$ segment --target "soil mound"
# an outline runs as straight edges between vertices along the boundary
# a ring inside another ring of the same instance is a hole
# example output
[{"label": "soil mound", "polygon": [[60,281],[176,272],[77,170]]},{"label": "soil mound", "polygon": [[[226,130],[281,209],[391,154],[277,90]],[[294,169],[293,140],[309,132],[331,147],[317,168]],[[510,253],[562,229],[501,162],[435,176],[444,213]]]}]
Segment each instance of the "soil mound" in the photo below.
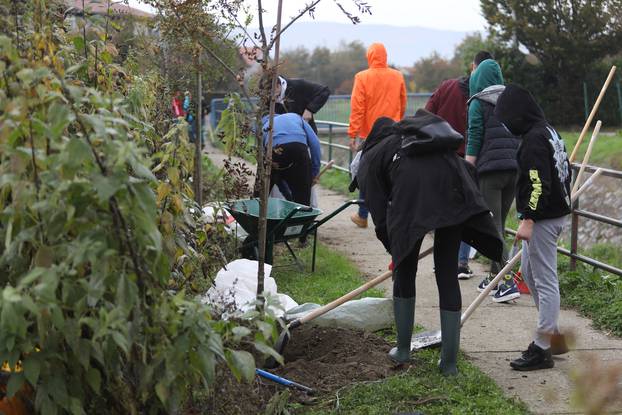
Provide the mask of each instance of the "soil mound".
[{"label": "soil mound", "polygon": [[387,341],[376,335],[362,332],[340,329],[303,326],[298,329],[292,330],[290,342],[285,350],[285,357],[286,365],[274,372],[282,376],[315,389],[319,393],[329,392],[354,382],[381,379],[395,373],[397,369],[387,357],[390,346]]},{"label": "soil mound", "polygon": [[[395,365],[388,359],[387,354],[391,346],[387,341],[378,335],[350,330],[304,326],[291,331],[291,338],[285,350],[285,365],[270,372],[309,387],[315,390],[314,398],[293,390],[291,400],[312,404],[315,398],[335,391],[352,383],[382,379],[395,374],[405,368]],[[271,381],[259,377],[251,384],[238,384],[228,372],[224,372],[219,378],[206,407],[203,403],[189,413],[239,414],[262,413],[271,397],[286,388]]]}]

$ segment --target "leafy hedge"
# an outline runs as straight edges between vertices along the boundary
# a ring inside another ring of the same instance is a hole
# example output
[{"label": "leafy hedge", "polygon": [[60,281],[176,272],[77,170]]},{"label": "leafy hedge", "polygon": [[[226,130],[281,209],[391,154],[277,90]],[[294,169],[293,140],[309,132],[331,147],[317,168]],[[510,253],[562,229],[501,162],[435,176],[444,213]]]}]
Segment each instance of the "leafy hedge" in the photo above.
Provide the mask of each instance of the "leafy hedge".
[{"label": "leafy hedge", "polygon": [[274,353],[266,344],[275,334],[275,319],[249,314],[249,328],[215,320],[209,307],[193,299],[194,281],[205,281],[208,273],[209,240],[214,229],[201,222],[188,182],[192,150],[180,125],[161,138],[149,124],[148,112],[137,103],[134,87],[145,87],[149,82],[135,80],[109,61],[97,62],[97,51],[109,50],[105,36],[87,42],[65,34],[59,15],[47,12],[45,2],[37,0],[33,7],[34,25],[21,32],[19,38],[0,36],[0,292],[0,363],[6,362],[11,369],[6,394],[29,400],[39,413],[104,413],[137,414],[175,412],[184,405],[191,388],[206,387],[213,381],[216,364],[227,364],[238,378],[254,378],[254,356],[237,348],[248,344],[264,353]]}]

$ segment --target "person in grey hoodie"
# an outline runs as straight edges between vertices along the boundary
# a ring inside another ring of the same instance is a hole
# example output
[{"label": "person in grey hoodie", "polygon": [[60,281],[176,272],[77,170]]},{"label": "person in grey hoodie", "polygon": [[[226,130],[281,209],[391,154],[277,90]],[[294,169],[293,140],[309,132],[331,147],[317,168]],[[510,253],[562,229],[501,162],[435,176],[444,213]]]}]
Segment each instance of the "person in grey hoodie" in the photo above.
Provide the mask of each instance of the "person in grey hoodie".
[{"label": "person in grey hoodie", "polygon": [[[507,216],[515,195],[515,186],[518,168],[516,158],[519,141],[495,116],[493,112],[498,98],[505,88],[501,69],[498,63],[490,58],[480,63],[472,74],[469,83],[471,97],[468,102],[468,123],[465,159],[477,168],[480,189],[492,213],[500,235],[503,235]],[[511,275],[508,275],[493,293],[495,302],[505,302],[521,296]],[[493,261],[489,274],[477,287],[482,292],[502,267],[501,263]],[[504,248],[503,262],[507,261],[507,252]]]}]

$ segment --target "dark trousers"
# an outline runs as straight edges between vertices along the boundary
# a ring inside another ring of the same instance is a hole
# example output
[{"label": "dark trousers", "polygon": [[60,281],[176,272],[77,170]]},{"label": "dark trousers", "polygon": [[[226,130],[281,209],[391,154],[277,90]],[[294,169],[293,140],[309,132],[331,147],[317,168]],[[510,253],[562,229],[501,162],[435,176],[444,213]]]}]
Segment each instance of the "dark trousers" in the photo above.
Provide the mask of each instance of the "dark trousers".
[{"label": "dark trousers", "polygon": [[[434,261],[436,280],[440,301],[440,309],[450,311],[460,311],[462,306],[460,289],[457,277],[457,269],[458,265],[456,260],[461,240],[461,226],[453,226],[435,230],[434,245]],[[423,239],[420,239],[407,258],[402,261],[394,271],[393,292],[394,297],[406,298],[415,297],[416,291],[416,277],[419,253]]]},{"label": "dark trousers", "polygon": [[[493,219],[502,238],[505,233],[505,224],[508,213],[514,200],[517,175],[517,171],[500,171],[496,172],[483,173],[479,177],[479,184],[480,190],[485,199],[487,204],[493,215]],[[500,263],[493,261],[490,272],[495,275],[501,270],[508,258],[507,248],[504,243],[502,262]]]},{"label": "dark trousers", "polygon": [[311,183],[312,183],[311,172],[311,163],[308,148],[305,144],[299,143],[288,143],[282,145],[274,146],[273,151],[272,160],[273,162],[270,181],[270,188],[279,182],[284,181],[289,189],[290,193],[288,200],[308,206],[310,205]]}]

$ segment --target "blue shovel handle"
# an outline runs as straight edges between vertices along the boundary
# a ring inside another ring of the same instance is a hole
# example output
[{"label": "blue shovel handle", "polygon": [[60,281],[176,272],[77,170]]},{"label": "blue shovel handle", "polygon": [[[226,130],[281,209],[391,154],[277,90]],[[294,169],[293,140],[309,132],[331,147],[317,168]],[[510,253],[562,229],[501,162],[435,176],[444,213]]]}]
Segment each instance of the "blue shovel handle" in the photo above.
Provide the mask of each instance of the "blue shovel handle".
[{"label": "blue shovel handle", "polygon": [[289,380],[285,378],[275,375],[269,372],[265,371],[261,369],[256,369],[256,374],[260,376],[273,381],[280,384],[288,387],[292,387],[310,394],[314,392],[311,388]]}]

